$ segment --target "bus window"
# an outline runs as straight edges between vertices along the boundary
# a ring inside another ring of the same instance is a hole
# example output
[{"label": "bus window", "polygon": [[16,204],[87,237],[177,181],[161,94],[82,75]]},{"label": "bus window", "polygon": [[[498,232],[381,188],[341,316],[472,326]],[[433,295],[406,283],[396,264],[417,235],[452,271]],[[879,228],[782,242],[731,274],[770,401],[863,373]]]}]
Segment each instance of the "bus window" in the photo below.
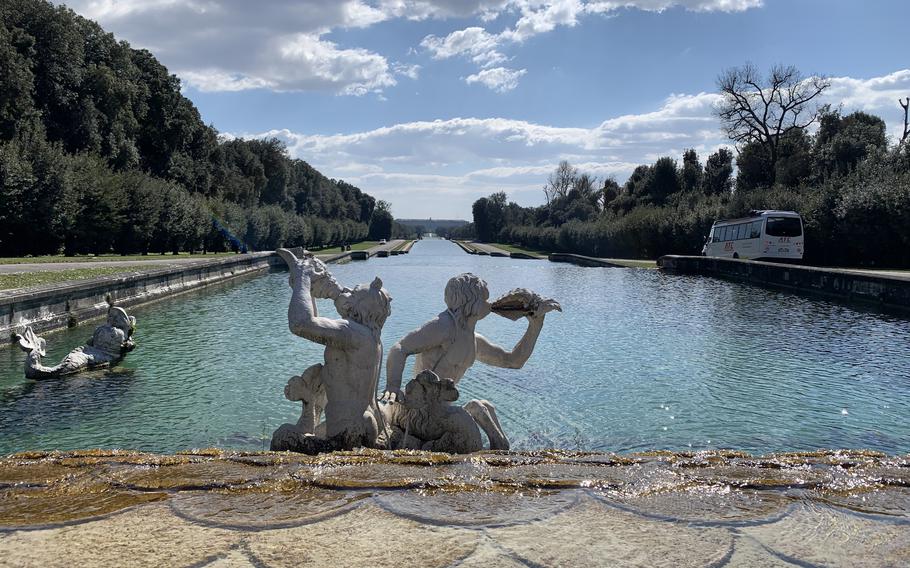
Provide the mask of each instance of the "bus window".
[{"label": "bus window", "polygon": [[731,226],[727,226],[723,228],[723,241],[727,241],[732,240],[732,235]]},{"label": "bus window", "polygon": [[747,234],[747,225],[745,224],[739,224],[737,227],[737,237],[735,237],[739,240],[746,238]]},{"label": "bus window", "polygon": [[753,221],[750,226],[751,227],[750,238],[760,238],[761,234],[761,230],[762,222],[760,221]]},{"label": "bus window", "polygon": [[802,235],[802,231],[800,219],[795,217],[767,217],[766,234],[770,236],[781,237],[797,237]]}]

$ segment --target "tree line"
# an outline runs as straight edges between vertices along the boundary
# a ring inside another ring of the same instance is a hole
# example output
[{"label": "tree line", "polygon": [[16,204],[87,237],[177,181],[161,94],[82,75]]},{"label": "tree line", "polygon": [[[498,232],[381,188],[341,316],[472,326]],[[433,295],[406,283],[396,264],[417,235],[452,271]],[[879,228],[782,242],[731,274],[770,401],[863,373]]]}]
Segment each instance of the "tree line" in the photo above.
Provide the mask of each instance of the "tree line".
[{"label": "tree line", "polygon": [[805,78],[793,67],[776,66],[764,77],[751,64],[725,71],[717,80],[723,99],[716,115],[735,148],[720,148],[703,162],[692,148],[679,157],[661,157],[652,164],[638,166],[622,186],[612,179],[599,180],[562,161],[544,185],[546,204],[538,207],[520,207],[500,191],[473,203],[473,224],[449,233],[455,237],[473,236],[483,241],[517,244],[536,249],[621,258],[655,258],[665,254],[699,254],[714,220],[743,217],[752,209],[794,210],[802,214],[806,230],[806,262],[814,264],[910,267],[910,142],[907,125],[896,143],[889,143],[883,119],[860,111],[844,115],[839,109],[814,104],[831,83],[820,77]]},{"label": "tree line", "polygon": [[194,104],[180,93],[180,81],[147,51],[135,49],[69,9],[41,0],[8,0],[0,3],[0,255],[171,252],[238,248],[271,249],[280,246],[316,246],[391,236],[393,221],[388,203],[378,208],[375,199],[349,183],[327,178],[303,160],[291,159],[280,140],[225,139],[211,126],[204,124]]}]

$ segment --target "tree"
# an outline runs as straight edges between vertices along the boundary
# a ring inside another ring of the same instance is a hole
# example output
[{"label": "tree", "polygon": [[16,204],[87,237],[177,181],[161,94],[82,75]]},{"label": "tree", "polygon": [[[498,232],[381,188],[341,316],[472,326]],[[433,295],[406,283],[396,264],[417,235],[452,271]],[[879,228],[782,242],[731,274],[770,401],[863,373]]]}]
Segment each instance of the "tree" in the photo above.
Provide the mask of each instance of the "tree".
[{"label": "tree", "polygon": [[904,100],[898,100],[904,112],[904,118],[903,133],[900,139],[899,144],[903,144],[907,140],[910,135],[910,97],[908,97]]},{"label": "tree", "polygon": [[650,175],[650,166],[643,164],[635,168],[624,186],[626,193],[632,196],[639,197],[644,191],[645,184]]},{"label": "tree", "polygon": [[[4,0],[0,2],[0,254],[43,254],[60,252],[133,252],[190,250],[202,246],[210,250],[243,249],[245,239],[258,248],[270,248],[278,243],[307,242],[316,234],[327,240],[364,238],[376,201],[351,184],[328,178],[303,161],[291,158],[281,140],[220,140],[216,129],[205,124],[193,103],[181,93],[180,81],[147,50],[137,50],[68,8],[45,0]],[[313,219],[326,218],[316,231]],[[388,209],[379,216],[392,223]]]},{"label": "tree", "polygon": [[383,200],[378,200],[372,215],[369,227],[369,238],[373,240],[387,239],[391,238],[393,227],[393,217],[391,211],[391,204]]},{"label": "tree", "polygon": [[813,152],[816,170],[823,178],[835,173],[843,175],[852,171],[869,153],[887,148],[886,125],[881,118],[859,111],[841,117],[839,111],[825,111],[820,115],[818,131],[815,136]]},{"label": "tree", "polygon": [[483,242],[495,242],[506,224],[507,195],[503,192],[498,192],[479,199],[472,206],[473,220],[477,238]]},{"label": "tree", "polygon": [[718,77],[717,84],[722,96],[722,101],[717,109],[717,113],[729,138],[741,147],[752,144],[754,149],[759,149],[767,155],[768,172],[771,184],[775,181],[780,153],[780,146],[785,136],[794,130],[804,130],[817,120],[820,107],[812,104],[830,85],[830,81],[824,77],[814,76],[805,79],[794,66],[774,66],[766,78],[762,78],[754,65],[748,63],[742,67],[728,69]]},{"label": "tree", "polygon": [[705,166],[703,184],[703,189],[706,194],[711,195],[716,195],[729,194],[732,189],[732,179],[733,166],[732,164],[733,156],[732,152],[726,148],[721,148],[709,156]]},{"label": "tree", "polygon": [[604,210],[607,208],[608,204],[618,197],[622,191],[622,189],[616,181],[611,177],[604,180],[603,188],[600,190],[599,203],[599,209]]},{"label": "tree", "polygon": [[568,161],[564,160],[559,163],[556,169],[549,177],[547,182],[543,188],[548,205],[556,199],[560,197],[566,197],[569,191],[573,186],[579,171],[570,165]]},{"label": "tree", "polygon": [[650,170],[648,178],[645,184],[645,191],[647,196],[649,196],[653,203],[659,204],[663,204],[668,196],[678,192],[680,187],[676,161],[669,157],[661,157],[655,163]]},{"label": "tree", "polygon": [[694,149],[687,149],[683,155],[683,165],[680,173],[682,189],[686,191],[694,191],[700,188],[703,176],[703,170],[697,154]]}]

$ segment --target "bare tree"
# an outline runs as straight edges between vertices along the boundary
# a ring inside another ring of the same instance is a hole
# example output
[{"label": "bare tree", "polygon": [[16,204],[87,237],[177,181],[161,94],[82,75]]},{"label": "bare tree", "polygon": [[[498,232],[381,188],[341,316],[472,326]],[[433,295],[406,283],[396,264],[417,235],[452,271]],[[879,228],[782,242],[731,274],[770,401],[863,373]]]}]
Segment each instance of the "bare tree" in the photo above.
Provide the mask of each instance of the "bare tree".
[{"label": "bare tree", "polygon": [[754,142],[762,146],[769,157],[770,172],[773,179],[779,154],[778,149],[782,138],[792,130],[803,130],[817,120],[820,106],[810,104],[831,85],[827,78],[816,76],[804,78],[794,66],[778,65],[772,68],[768,76],[763,79],[754,64],[748,63],[742,67],[728,69],[718,77],[717,83],[723,99],[716,111],[729,138],[740,146]]},{"label": "bare tree", "polygon": [[559,163],[555,171],[551,173],[545,186],[544,191],[548,205],[555,199],[561,197],[566,197],[569,191],[573,186],[578,175],[578,170],[570,165],[568,161],[564,160]]},{"label": "bare tree", "polygon": [[907,97],[906,100],[897,99],[904,111],[904,124],[903,133],[899,142],[899,145],[903,144],[905,140],[907,140],[910,135],[910,122],[908,122],[908,118],[910,118],[907,113],[910,113],[910,97]]}]

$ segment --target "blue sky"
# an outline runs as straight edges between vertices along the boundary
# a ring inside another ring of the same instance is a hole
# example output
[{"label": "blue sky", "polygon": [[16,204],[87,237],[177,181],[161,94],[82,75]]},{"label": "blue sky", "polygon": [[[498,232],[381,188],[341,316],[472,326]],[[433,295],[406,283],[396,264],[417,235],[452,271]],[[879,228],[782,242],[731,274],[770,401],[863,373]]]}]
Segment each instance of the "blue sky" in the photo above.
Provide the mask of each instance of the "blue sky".
[{"label": "blue sky", "polygon": [[524,206],[542,203],[546,175],[562,158],[595,175],[624,181],[635,165],[696,147],[702,158],[726,143],[710,110],[716,101],[715,78],[722,69],[751,61],[764,70],[776,63],[794,64],[806,74],[823,73],[833,80],[825,102],[882,115],[894,134],[903,115],[896,98],[910,95],[910,64],[901,38],[906,34],[907,2],[883,0],[620,0],[279,0],[259,2],[221,0],[88,0],[67,4],[137,47],[146,47],[184,81],[184,93],[194,101],[205,120],[227,136],[275,136],[285,141],[291,155],[306,160],[331,177],[344,179],[391,203],[397,217],[470,218],[471,202],[500,188]]}]

